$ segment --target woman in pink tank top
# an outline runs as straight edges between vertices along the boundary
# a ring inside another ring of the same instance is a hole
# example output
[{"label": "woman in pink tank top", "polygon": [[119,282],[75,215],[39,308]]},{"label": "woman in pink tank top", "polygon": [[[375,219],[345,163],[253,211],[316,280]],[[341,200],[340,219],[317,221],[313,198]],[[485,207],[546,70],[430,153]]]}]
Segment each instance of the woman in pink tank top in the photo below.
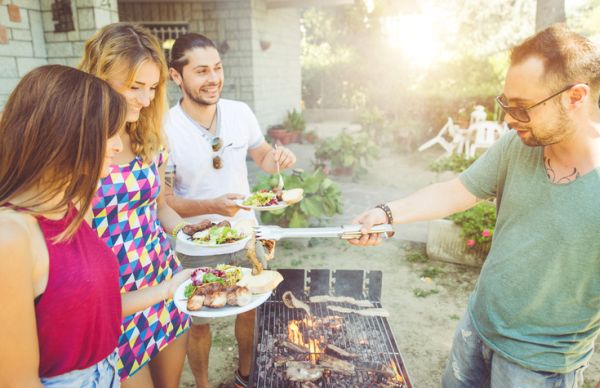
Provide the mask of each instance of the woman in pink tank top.
[{"label": "woman in pink tank top", "polygon": [[113,157],[123,147],[118,132],[124,125],[127,106],[122,97],[103,81],[76,69],[57,65],[50,65],[35,69],[23,77],[9,98],[0,121],[0,253],[0,306],[0,322],[0,387],[114,387],[119,385],[115,362],[121,317],[173,296],[175,288],[190,275],[185,270],[159,286],[120,295],[118,265],[114,255],[83,220],[89,209],[99,179],[107,174]]}]

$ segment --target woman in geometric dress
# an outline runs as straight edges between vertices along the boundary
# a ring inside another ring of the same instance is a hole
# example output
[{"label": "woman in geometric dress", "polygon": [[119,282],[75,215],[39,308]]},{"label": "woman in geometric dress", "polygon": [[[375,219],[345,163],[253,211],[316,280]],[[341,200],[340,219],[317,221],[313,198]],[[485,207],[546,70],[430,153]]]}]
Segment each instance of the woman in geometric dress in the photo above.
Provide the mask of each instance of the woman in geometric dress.
[{"label": "woman in geometric dress", "polygon": [[[162,129],[163,116],[167,108],[166,96],[167,68],[159,42],[146,28],[126,23],[116,23],[104,27],[86,42],[84,56],[79,68],[105,80],[126,99],[128,104],[127,126],[122,134],[123,150],[116,158],[109,175],[101,180],[92,206],[93,216],[92,226],[101,238],[117,255],[120,267],[121,293],[160,284],[182,269],[170,245],[166,233],[175,234],[185,223],[166,203],[160,189],[168,155],[164,148]],[[177,309],[172,299],[167,299],[141,312],[126,317],[122,324],[122,332],[119,343],[119,373],[124,387],[178,387],[186,352],[189,317]]]}]

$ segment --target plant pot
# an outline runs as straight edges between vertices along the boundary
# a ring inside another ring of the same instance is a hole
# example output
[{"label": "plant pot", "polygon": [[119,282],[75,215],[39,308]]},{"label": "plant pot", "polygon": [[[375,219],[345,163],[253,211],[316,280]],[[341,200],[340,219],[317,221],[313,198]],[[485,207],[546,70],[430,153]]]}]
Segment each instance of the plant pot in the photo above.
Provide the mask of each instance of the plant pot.
[{"label": "plant pot", "polygon": [[314,144],[316,142],[317,138],[318,137],[314,134],[308,134],[304,135],[304,140],[305,140],[310,144]]},{"label": "plant pot", "polygon": [[288,132],[283,128],[269,128],[267,132],[269,137],[274,141],[283,144],[287,144],[287,142],[285,142],[287,139]]},{"label": "plant pot", "polygon": [[479,267],[483,264],[487,253],[482,249],[470,249],[461,235],[461,228],[452,221],[443,219],[430,221],[428,225],[428,235],[427,239],[426,252],[429,257],[433,259],[453,263]]},{"label": "plant pot", "polygon": [[333,169],[333,174],[335,175],[348,176],[352,175],[353,171],[353,168],[351,167],[337,167]]}]

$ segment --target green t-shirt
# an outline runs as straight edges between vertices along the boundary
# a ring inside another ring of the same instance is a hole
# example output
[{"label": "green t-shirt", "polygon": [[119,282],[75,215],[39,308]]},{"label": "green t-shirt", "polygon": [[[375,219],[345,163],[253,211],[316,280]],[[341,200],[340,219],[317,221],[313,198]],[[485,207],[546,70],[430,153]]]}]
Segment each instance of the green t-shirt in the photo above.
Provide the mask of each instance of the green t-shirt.
[{"label": "green t-shirt", "polygon": [[592,354],[594,341],[600,330],[600,167],[568,184],[560,185],[551,183],[547,177],[543,162],[543,148],[525,146],[515,133],[511,132],[505,135],[467,170],[460,175],[460,180],[470,192],[479,198],[496,197],[498,208],[497,221],[490,252],[482,268],[480,277],[469,302],[469,313],[476,328],[486,344],[503,356],[531,370],[565,373],[585,364]]}]

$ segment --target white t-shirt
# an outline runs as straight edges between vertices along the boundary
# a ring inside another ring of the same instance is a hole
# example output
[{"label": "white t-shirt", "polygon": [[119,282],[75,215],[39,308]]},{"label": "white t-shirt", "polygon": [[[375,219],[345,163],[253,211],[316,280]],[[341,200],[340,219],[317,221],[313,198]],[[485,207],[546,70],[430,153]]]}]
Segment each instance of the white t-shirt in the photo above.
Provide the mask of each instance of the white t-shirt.
[{"label": "white t-shirt", "polygon": [[[227,193],[250,194],[246,161],[248,150],[258,147],[264,140],[257,119],[246,103],[221,98],[217,104],[217,127],[216,134],[212,134],[193,120],[184,112],[179,103],[170,109],[165,122],[165,130],[170,146],[167,169],[175,170],[174,193],[180,197],[190,199],[211,199]],[[188,218],[189,223],[209,218],[216,222],[225,218],[219,215],[202,215]],[[232,220],[247,219],[256,219],[252,211],[239,210]],[[221,137],[222,145],[220,152],[213,152],[211,142],[215,136]],[[222,169],[213,169],[213,158],[218,154],[222,161]]]}]

